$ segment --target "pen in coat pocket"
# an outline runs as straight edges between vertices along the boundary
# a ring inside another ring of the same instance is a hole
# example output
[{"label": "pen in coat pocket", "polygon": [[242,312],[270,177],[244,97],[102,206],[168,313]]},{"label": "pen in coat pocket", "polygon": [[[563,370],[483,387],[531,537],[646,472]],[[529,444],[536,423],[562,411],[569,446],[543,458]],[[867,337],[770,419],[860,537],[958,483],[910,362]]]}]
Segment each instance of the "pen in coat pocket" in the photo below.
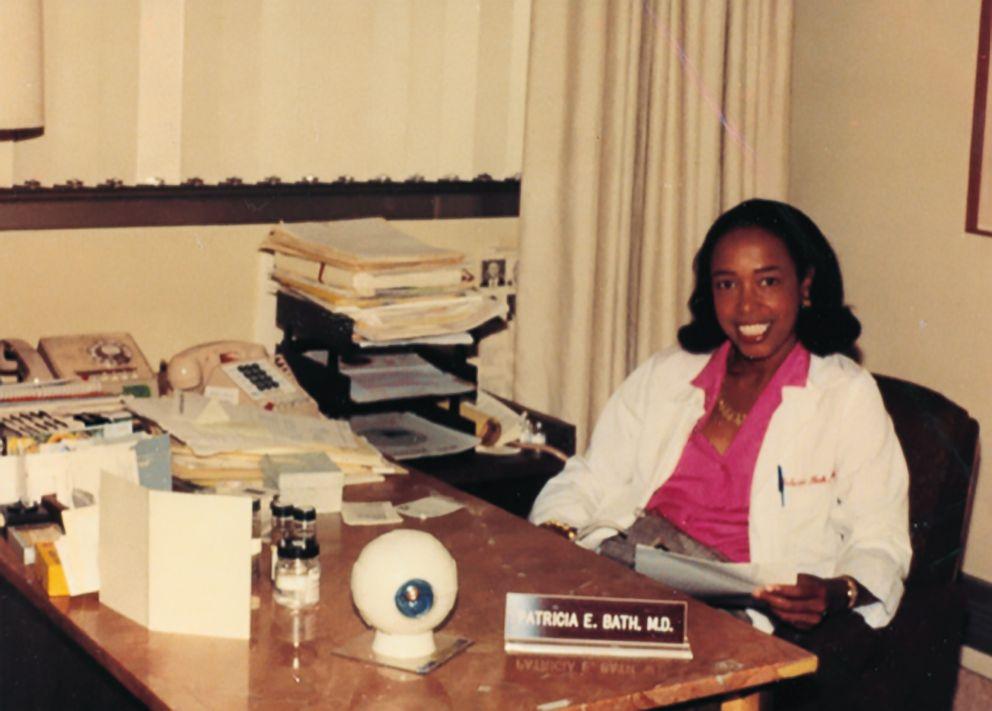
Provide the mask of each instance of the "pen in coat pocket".
[{"label": "pen in coat pocket", "polygon": [[784,476],[783,471],[781,465],[778,465],[777,470],[777,485],[780,496],[781,506],[784,507],[785,505],[785,487]]}]

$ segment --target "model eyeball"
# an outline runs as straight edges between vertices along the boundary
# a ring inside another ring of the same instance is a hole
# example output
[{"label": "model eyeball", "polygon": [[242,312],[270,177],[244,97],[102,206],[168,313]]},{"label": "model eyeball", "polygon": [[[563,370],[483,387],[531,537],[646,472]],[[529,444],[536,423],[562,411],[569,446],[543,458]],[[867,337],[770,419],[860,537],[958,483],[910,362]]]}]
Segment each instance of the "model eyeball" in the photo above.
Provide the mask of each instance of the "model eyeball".
[{"label": "model eyeball", "polygon": [[[351,588],[354,603],[363,620],[377,631],[375,644],[380,650],[390,646],[397,648],[414,641],[410,638],[401,644],[397,637],[431,636],[432,630],[443,622],[453,607],[457,594],[457,565],[449,552],[433,535],[420,531],[402,529],[389,532],[371,541],[361,552],[352,569]],[[418,649],[428,647],[425,639]],[[390,656],[402,656],[394,649]]]}]

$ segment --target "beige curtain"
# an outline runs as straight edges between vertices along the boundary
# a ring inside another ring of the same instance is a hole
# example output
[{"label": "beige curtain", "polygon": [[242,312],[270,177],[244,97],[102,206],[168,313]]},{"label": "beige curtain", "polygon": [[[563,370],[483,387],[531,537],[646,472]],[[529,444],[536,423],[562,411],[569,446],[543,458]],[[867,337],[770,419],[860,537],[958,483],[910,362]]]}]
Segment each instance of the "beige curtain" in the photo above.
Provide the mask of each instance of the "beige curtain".
[{"label": "beige curtain", "polygon": [[786,188],[789,72],[792,13],[792,0],[534,0],[524,142],[520,253],[519,318],[516,344],[515,399],[577,424],[580,450],[607,398],[631,370],[653,352],[674,343],[678,326],[685,322],[692,282],[691,259],[709,224],[723,210],[750,196],[784,197]]}]

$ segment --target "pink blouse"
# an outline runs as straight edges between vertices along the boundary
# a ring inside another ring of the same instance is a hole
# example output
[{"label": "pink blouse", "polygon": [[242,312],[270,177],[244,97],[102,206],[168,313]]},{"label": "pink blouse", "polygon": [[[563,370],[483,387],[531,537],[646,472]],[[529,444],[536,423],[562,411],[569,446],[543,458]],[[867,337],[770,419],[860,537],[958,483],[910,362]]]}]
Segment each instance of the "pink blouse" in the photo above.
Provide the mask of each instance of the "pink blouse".
[{"label": "pink blouse", "polygon": [[735,562],[750,561],[748,523],[751,483],[758,454],[771,417],[781,401],[783,386],[805,386],[810,362],[810,353],[798,342],[759,396],[725,452],[719,453],[701,431],[716,405],[726,371],[726,364],[731,345],[728,341],[715,351],[691,384],[705,391],[705,413],[695,425],[672,475],[653,495],[646,508],[663,516],[680,529],[700,542],[719,551]]}]

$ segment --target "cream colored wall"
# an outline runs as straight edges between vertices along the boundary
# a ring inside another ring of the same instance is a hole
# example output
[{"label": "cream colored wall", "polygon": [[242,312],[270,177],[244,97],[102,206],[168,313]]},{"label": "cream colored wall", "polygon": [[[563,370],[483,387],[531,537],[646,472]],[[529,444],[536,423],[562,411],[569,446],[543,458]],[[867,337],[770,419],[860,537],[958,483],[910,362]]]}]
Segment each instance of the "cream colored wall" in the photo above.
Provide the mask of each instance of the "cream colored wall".
[{"label": "cream colored wall", "polygon": [[[848,296],[865,328],[861,341],[868,368],[931,386],[966,408],[981,423],[983,450],[992,454],[992,257],[992,239],[964,233],[964,226],[980,2],[935,3],[931,0],[796,1],[790,180],[790,199],[814,218],[831,239],[841,260]],[[992,536],[992,456],[987,455],[980,477],[965,559],[965,571],[992,581],[992,548],[985,544]],[[969,652],[965,663],[990,673],[989,658]]]},{"label": "cream colored wall", "polygon": [[12,305],[4,310],[4,336],[17,336],[34,343],[44,335],[122,330],[132,333],[153,366],[178,350],[198,342],[220,338],[251,339],[254,331],[254,314],[258,306],[257,246],[264,235],[264,226],[247,226],[96,229],[29,232],[0,232],[0,251],[4,259],[4,277],[0,282],[0,302]]},{"label": "cream colored wall", "polygon": [[[185,347],[205,341],[229,338],[260,341],[270,346],[281,336],[275,326],[274,301],[266,274],[267,260],[257,249],[269,226],[265,225],[137,228],[0,232],[0,250],[4,265],[0,288],[0,303],[6,303],[2,337],[20,337],[35,345],[40,336],[125,330],[133,335],[153,366]],[[465,251],[473,263],[482,257],[515,255],[518,219],[514,218],[396,222],[401,228],[429,242]],[[485,346],[491,351],[499,342]]]}]

